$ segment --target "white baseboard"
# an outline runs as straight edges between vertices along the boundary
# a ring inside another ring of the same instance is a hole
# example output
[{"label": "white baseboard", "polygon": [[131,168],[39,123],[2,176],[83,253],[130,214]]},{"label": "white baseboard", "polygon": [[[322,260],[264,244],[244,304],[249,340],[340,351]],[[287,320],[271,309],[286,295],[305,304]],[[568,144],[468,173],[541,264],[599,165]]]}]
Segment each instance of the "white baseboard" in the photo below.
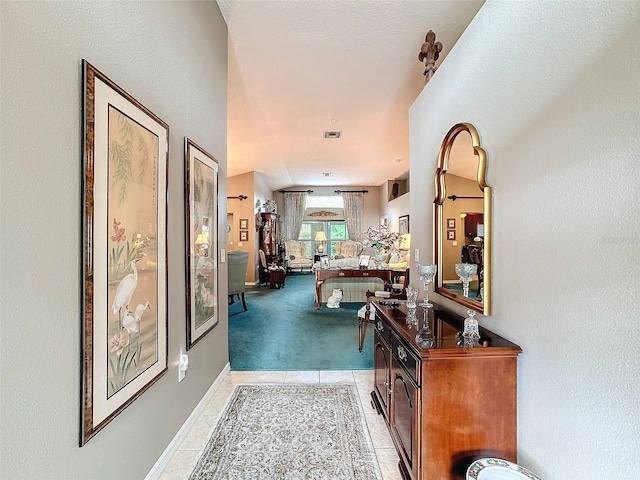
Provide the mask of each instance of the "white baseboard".
[{"label": "white baseboard", "polygon": [[158,480],[161,476],[165,468],[175,453],[179,448],[189,431],[207,405],[230,370],[230,365],[228,362],[216,379],[184,423],[157,461],[145,478],[145,480]]}]

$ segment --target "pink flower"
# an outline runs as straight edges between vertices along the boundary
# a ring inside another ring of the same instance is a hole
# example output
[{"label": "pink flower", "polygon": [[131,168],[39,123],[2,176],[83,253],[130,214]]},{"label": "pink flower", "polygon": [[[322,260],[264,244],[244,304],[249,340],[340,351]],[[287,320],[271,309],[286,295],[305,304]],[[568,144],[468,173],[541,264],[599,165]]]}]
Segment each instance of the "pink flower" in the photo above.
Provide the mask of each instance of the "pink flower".
[{"label": "pink flower", "polygon": [[123,350],[129,343],[129,336],[126,331],[122,331],[112,337],[109,342],[110,352],[116,352],[117,356],[120,356]]},{"label": "pink flower", "polygon": [[370,226],[364,234],[364,238],[362,242],[365,247],[371,247],[378,250],[392,251],[396,251],[396,244],[400,237],[398,232],[389,232],[386,226],[378,225],[376,226]]}]

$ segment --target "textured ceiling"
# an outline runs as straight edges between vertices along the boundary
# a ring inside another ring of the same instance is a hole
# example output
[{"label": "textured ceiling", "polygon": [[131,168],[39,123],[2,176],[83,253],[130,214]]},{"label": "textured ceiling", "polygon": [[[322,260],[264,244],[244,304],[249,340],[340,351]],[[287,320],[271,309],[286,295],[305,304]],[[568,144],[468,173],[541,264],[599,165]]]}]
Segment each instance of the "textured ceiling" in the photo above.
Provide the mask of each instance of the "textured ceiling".
[{"label": "textured ceiling", "polygon": [[[228,176],[233,176],[252,171],[263,173],[268,186],[274,190],[294,185],[377,186],[390,179],[401,178],[409,169],[408,109],[424,86],[423,66],[418,60],[418,53],[428,30],[433,30],[444,47],[436,66],[441,63],[485,0],[416,1],[404,0],[381,1],[317,0],[217,0],[229,30]],[[324,139],[323,131],[341,131],[340,139]],[[322,172],[332,172],[332,177],[324,177]]]}]

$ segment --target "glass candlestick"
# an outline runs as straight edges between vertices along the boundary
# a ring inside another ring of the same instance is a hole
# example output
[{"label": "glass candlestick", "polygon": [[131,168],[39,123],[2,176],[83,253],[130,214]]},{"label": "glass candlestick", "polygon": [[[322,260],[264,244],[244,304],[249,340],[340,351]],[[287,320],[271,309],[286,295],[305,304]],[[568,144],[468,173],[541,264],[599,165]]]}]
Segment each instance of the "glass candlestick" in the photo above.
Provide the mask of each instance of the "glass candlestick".
[{"label": "glass candlestick", "polygon": [[430,307],[433,305],[429,302],[428,297],[429,285],[433,280],[437,271],[437,265],[431,264],[421,264],[417,263],[417,270],[421,281],[422,281],[425,292],[425,298],[422,306]]},{"label": "glass candlestick", "polygon": [[455,269],[456,273],[459,277],[462,282],[463,286],[463,295],[468,298],[469,295],[469,284],[472,278],[477,272],[477,264],[461,263],[455,265]]}]

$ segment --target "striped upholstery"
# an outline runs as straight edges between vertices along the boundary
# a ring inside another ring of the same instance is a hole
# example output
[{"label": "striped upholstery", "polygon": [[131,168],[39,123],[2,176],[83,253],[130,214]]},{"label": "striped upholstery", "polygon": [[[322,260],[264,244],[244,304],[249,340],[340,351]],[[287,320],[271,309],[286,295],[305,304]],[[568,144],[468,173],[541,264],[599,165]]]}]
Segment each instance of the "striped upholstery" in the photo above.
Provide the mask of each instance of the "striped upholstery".
[{"label": "striped upholstery", "polygon": [[366,291],[384,290],[384,280],[377,278],[369,278],[365,280],[360,279],[354,280],[351,278],[331,278],[324,281],[321,287],[321,303],[326,303],[329,296],[331,296],[334,288],[340,288],[343,292],[343,297],[342,302],[366,302]]}]

